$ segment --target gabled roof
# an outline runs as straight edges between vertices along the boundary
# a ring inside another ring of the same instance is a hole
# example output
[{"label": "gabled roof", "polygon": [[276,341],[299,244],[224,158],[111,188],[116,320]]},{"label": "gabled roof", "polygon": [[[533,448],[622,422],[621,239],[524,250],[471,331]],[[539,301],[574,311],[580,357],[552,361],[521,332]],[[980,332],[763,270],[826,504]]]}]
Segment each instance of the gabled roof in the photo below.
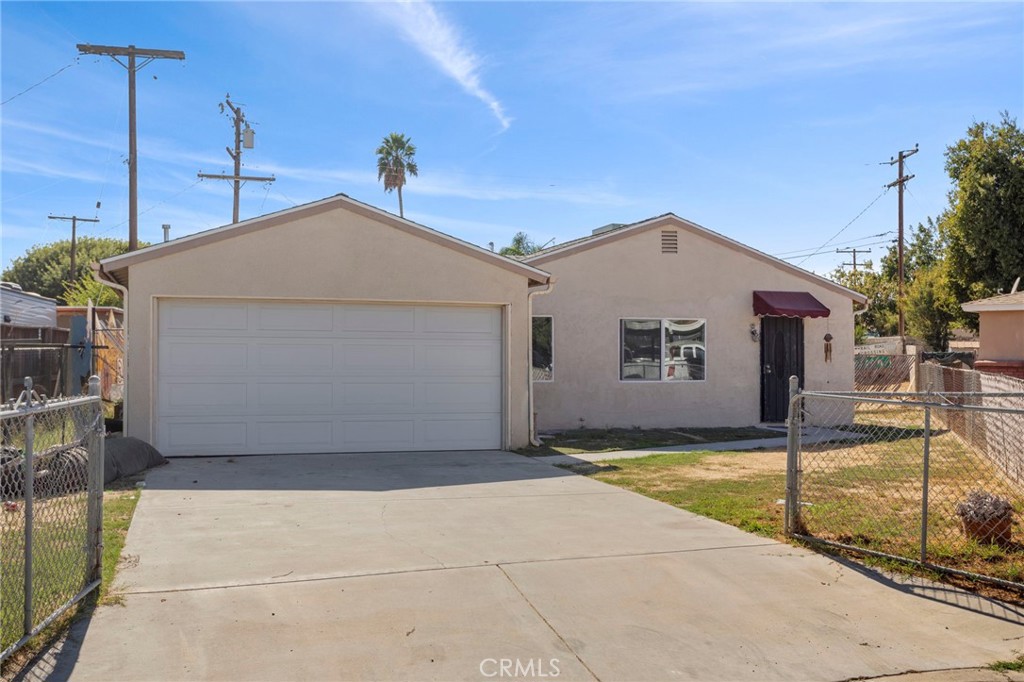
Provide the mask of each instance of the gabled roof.
[{"label": "gabled roof", "polygon": [[991,311],[1024,311],[1024,291],[1011,292],[1013,293],[999,295],[992,297],[967,302],[960,305],[964,311],[977,313]]},{"label": "gabled roof", "polygon": [[127,287],[129,267],[146,261],[181,252],[226,239],[277,226],[337,209],[343,209],[486,262],[524,276],[532,283],[545,284],[551,279],[549,274],[528,264],[501,255],[358,201],[342,194],[327,198],[240,222],[208,230],[140,249],[135,251],[101,260],[98,267],[105,278]]},{"label": "gabled roof", "polygon": [[530,255],[522,259],[526,263],[536,266],[607,244],[650,230],[672,227],[680,229],[726,247],[845,296],[860,304],[867,303],[867,296],[811,272],[800,268],[670,213],[661,215],[553,246]]}]

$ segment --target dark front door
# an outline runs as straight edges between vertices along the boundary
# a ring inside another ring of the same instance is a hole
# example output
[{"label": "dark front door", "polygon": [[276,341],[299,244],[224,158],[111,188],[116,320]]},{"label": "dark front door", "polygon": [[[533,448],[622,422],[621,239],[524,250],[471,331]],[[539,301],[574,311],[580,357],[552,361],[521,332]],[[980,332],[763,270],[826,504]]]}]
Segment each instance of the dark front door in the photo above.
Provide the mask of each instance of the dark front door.
[{"label": "dark front door", "polygon": [[761,337],[761,418],[764,423],[781,423],[787,418],[789,397],[789,377],[794,375],[798,377],[800,386],[803,386],[804,357],[803,328],[803,318],[778,317],[766,316],[762,318]]}]

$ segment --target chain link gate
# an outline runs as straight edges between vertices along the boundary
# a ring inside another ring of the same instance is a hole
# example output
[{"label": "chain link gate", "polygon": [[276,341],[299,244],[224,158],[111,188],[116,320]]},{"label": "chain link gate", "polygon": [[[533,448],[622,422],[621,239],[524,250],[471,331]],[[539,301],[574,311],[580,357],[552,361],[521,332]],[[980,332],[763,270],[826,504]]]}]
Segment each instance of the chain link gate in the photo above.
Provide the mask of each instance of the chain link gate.
[{"label": "chain link gate", "polygon": [[100,584],[102,556],[102,507],[103,501],[104,423],[98,376],[89,379],[89,396],[48,400],[34,391],[31,378],[25,378],[25,388],[20,397],[0,406],[0,503],[0,662],[8,657]]},{"label": "chain link gate", "polygon": [[1024,428],[1024,393],[1001,392],[847,393],[801,392],[791,383],[785,526],[786,534],[808,541],[919,564],[935,570],[960,574],[1024,593]]}]

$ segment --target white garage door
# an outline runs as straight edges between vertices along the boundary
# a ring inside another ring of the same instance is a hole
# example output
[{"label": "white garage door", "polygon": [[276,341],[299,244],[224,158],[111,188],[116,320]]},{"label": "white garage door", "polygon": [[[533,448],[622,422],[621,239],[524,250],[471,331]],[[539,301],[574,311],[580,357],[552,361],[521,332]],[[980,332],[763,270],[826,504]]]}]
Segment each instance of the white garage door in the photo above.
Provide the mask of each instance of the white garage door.
[{"label": "white garage door", "polygon": [[341,452],[501,448],[502,427],[501,317],[499,308],[180,300],[165,300],[158,304],[157,447],[167,455]]}]

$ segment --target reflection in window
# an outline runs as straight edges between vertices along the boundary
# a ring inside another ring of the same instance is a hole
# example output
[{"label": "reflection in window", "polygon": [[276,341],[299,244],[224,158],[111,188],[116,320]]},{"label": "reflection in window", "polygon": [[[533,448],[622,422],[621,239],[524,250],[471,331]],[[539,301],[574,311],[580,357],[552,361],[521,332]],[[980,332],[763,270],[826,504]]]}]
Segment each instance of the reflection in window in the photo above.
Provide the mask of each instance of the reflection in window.
[{"label": "reflection in window", "polygon": [[553,353],[552,316],[533,316],[532,321],[532,376],[534,381],[553,381]]},{"label": "reflection in window", "polygon": [[621,321],[621,380],[660,381],[705,381],[706,320],[697,319],[655,319],[651,320],[631,319]]},{"label": "reflection in window", "polygon": [[625,380],[660,380],[661,332],[661,324],[659,320],[622,320],[622,355],[621,378]]}]

